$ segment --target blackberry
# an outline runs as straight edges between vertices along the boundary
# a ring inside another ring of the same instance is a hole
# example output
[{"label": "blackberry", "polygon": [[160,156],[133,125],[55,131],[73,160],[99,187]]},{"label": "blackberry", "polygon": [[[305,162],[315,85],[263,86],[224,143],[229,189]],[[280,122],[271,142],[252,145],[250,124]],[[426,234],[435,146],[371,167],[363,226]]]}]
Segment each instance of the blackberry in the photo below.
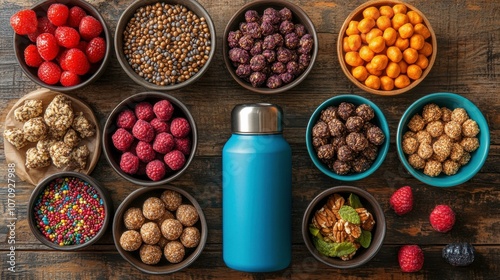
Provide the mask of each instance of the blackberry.
[{"label": "blackberry", "polygon": [[474,248],[471,244],[467,243],[452,243],[445,246],[442,251],[442,257],[449,263],[454,266],[467,266],[473,263],[474,259],[474,252],[475,252]]}]

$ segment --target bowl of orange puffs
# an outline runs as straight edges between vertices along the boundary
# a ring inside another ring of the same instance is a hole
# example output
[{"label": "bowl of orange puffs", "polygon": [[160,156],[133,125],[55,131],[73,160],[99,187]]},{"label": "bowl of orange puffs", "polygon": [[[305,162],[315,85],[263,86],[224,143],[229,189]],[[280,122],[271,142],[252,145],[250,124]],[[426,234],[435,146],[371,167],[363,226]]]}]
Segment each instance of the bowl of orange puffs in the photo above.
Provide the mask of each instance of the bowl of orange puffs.
[{"label": "bowl of orange puffs", "polygon": [[437,39],[429,21],[421,11],[409,4],[393,0],[385,1],[369,1],[357,7],[346,19],[339,33],[337,48],[338,58],[342,69],[347,77],[359,88],[370,93],[380,95],[397,95],[409,91],[420,83],[429,73],[435,61],[437,52]]}]

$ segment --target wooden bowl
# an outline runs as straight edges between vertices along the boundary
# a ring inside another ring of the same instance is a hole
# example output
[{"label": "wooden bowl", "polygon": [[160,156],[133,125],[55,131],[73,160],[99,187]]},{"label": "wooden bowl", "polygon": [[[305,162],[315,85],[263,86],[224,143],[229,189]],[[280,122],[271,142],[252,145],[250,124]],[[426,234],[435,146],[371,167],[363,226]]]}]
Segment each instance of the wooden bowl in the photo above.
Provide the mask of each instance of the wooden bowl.
[{"label": "wooden bowl", "polygon": [[[378,1],[376,0],[367,2],[359,6],[353,11],[349,15],[344,22],[339,33],[337,43],[337,53],[339,62],[343,71],[349,80],[361,89],[367,92],[378,95],[389,96],[401,94],[412,89],[425,79],[425,78],[431,70],[436,58],[437,52],[437,41],[435,33],[429,21],[422,12],[410,4],[394,0],[384,0]],[[346,53],[343,47],[343,40],[346,35],[346,31],[351,20],[360,21],[363,17],[363,12],[366,8],[371,7],[379,8],[386,5],[392,7],[397,4],[402,4],[406,6],[408,11],[414,11],[420,14],[423,20],[423,24],[429,29],[431,36],[425,41],[432,45],[432,54],[428,57],[429,63],[427,67],[423,70],[420,78],[415,80],[410,80],[410,84],[403,88],[395,88],[391,90],[374,89],[367,86],[358,80],[352,75],[351,71],[353,67],[347,64],[346,63],[344,58]]]}]

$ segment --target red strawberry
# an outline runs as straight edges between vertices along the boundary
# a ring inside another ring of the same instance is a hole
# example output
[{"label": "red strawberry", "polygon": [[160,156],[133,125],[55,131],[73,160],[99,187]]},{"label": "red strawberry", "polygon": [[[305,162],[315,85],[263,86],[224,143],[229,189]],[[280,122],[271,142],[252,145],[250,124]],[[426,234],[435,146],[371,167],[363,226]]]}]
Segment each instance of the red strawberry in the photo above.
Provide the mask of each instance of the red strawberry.
[{"label": "red strawberry", "polygon": [[40,34],[37,38],[36,44],[39,53],[42,58],[47,61],[53,60],[58,54],[59,50],[59,46],[55,37],[55,36],[49,33],[42,33],[44,34]]},{"label": "red strawberry", "polygon": [[80,83],[80,77],[76,74],[72,72],[68,71],[63,71],[60,78],[60,82],[63,86],[67,87],[74,86]]},{"label": "red strawberry", "polygon": [[44,33],[49,33],[54,35],[55,34],[56,26],[55,26],[49,21],[47,17],[39,17],[38,20],[37,30],[35,32],[28,34],[28,38],[33,42],[36,42],[37,37],[41,34]]},{"label": "red strawberry", "polygon": [[70,71],[78,75],[83,75],[87,73],[90,68],[90,64],[85,55],[84,52],[76,48],[73,48],[68,50],[66,54],[60,58],[60,65],[63,70]]},{"label": "red strawberry", "polygon": [[437,231],[442,233],[450,231],[452,229],[455,222],[455,214],[453,210],[447,205],[437,205],[431,213],[429,219],[430,222],[432,227]]},{"label": "red strawberry", "polygon": [[56,63],[48,61],[46,61],[42,63],[38,69],[38,77],[45,83],[51,85],[56,84],[60,79],[61,74],[61,70],[59,66]]},{"label": "red strawberry", "polygon": [[420,270],[423,266],[424,262],[424,255],[422,249],[417,245],[405,245],[400,248],[398,255],[398,259],[400,267],[403,272],[416,272]]},{"label": "red strawberry", "polygon": [[77,6],[73,6],[73,7],[69,9],[69,14],[68,18],[67,23],[70,27],[77,28],[78,28],[80,23],[81,19],[87,15],[85,11],[81,8]]},{"label": "red strawberry", "polygon": [[36,14],[33,10],[27,9],[26,10],[22,10],[18,12],[11,16],[10,20],[10,24],[14,31],[16,33],[20,35],[26,35],[35,32],[37,29],[37,19]]},{"label": "red strawberry", "polygon": [[55,36],[58,44],[63,47],[68,48],[78,47],[80,40],[80,35],[77,30],[71,27],[63,26],[58,26],[55,32]]},{"label": "red strawberry", "polygon": [[35,45],[34,44],[30,44],[24,51],[24,58],[27,65],[31,67],[38,67],[42,64],[43,60],[38,52],[38,51]]},{"label": "red strawberry", "polygon": [[98,62],[104,58],[106,50],[106,44],[105,40],[101,37],[95,37],[89,42],[85,50],[85,52],[90,63],[94,63]]},{"label": "red strawberry", "polygon": [[69,14],[69,9],[66,5],[58,3],[57,3],[50,5],[47,12],[47,16],[50,21],[50,22],[56,26],[61,26],[66,24]]},{"label": "red strawberry", "polygon": [[103,27],[101,23],[95,18],[92,16],[88,15],[84,17],[83,17],[80,23],[79,28],[80,35],[86,40],[90,40],[93,38],[97,37],[103,31]]},{"label": "red strawberry", "polygon": [[411,188],[412,187],[406,186],[403,187],[394,192],[390,199],[390,204],[391,206],[394,210],[397,215],[403,215],[411,211],[413,206],[413,196]]}]

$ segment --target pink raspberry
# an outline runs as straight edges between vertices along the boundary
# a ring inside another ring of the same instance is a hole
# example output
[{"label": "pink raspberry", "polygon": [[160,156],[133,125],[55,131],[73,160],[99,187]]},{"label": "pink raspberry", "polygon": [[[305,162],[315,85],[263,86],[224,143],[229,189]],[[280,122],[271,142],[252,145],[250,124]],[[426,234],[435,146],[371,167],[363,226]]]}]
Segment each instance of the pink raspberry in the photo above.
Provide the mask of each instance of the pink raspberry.
[{"label": "pink raspberry", "polygon": [[156,133],[167,132],[167,133],[170,132],[169,125],[167,122],[162,121],[158,118],[154,118],[150,123],[153,127]]},{"label": "pink raspberry", "polygon": [[124,152],[128,150],[134,140],[134,139],[133,135],[129,133],[129,132],[122,128],[118,128],[112,136],[112,141],[115,148],[119,150]]},{"label": "pink raspberry", "polygon": [[174,138],[171,134],[164,132],[157,134],[153,143],[153,149],[157,152],[163,154],[165,154],[171,151],[175,145]]},{"label": "pink raspberry", "polygon": [[184,166],[185,162],[185,157],[183,153],[178,150],[173,150],[165,155],[164,158],[165,163],[166,163],[169,168],[175,171],[180,169]]},{"label": "pink raspberry", "polygon": [[163,100],[156,102],[153,107],[154,112],[157,118],[164,121],[169,121],[172,116],[174,112],[174,108],[172,104],[167,100]]},{"label": "pink raspberry", "polygon": [[180,117],[173,119],[170,125],[171,134],[175,137],[180,138],[186,137],[189,133],[190,133],[191,129],[189,122],[184,118]]},{"label": "pink raspberry", "polygon": [[117,126],[128,130],[132,130],[133,127],[137,120],[137,119],[133,111],[129,109],[127,109],[119,113],[116,123],[117,123]]},{"label": "pink raspberry", "polygon": [[138,119],[144,120],[149,122],[150,121],[155,117],[154,110],[153,112],[153,107],[150,103],[146,102],[141,102],[137,104],[135,108],[135,113]]},{"label": "pink raspberry", "polygon": [[146,174],[150,179],[154,181],[158,181],[162,179],[165,175],[166,172],[165,165],[162,161],[158,160],[153,160],[146,165]]},{"label": "pink raspberry", "polygon": [[154,139],[155,135],[154,130],[150,123],[141,119],[139,119],[134,125],[132,131],[133,136],[137,138],[137,139],[148,143],[152,141]]},{"label": "pink raspberry", "polygon": [[140,140],[137,144],[135,151],[140,160],[147,163],[155,159],[156,155],[156,154],[151,144],[141,141]]},{"label": "pink raspberry", "polygon": [[175,149],[180,151],[186,156],[190,154],[191,150],[191,139],[188,137],[184,137],[186,138],[174,138],[175,144]]},{"label": "pink raspberry", "polygon": [[139,166],[139,158],[131,153],[130,152],[126,152],[122,154],[120,161],[120,168],[123,172],[134,175],[138,170]]}]

